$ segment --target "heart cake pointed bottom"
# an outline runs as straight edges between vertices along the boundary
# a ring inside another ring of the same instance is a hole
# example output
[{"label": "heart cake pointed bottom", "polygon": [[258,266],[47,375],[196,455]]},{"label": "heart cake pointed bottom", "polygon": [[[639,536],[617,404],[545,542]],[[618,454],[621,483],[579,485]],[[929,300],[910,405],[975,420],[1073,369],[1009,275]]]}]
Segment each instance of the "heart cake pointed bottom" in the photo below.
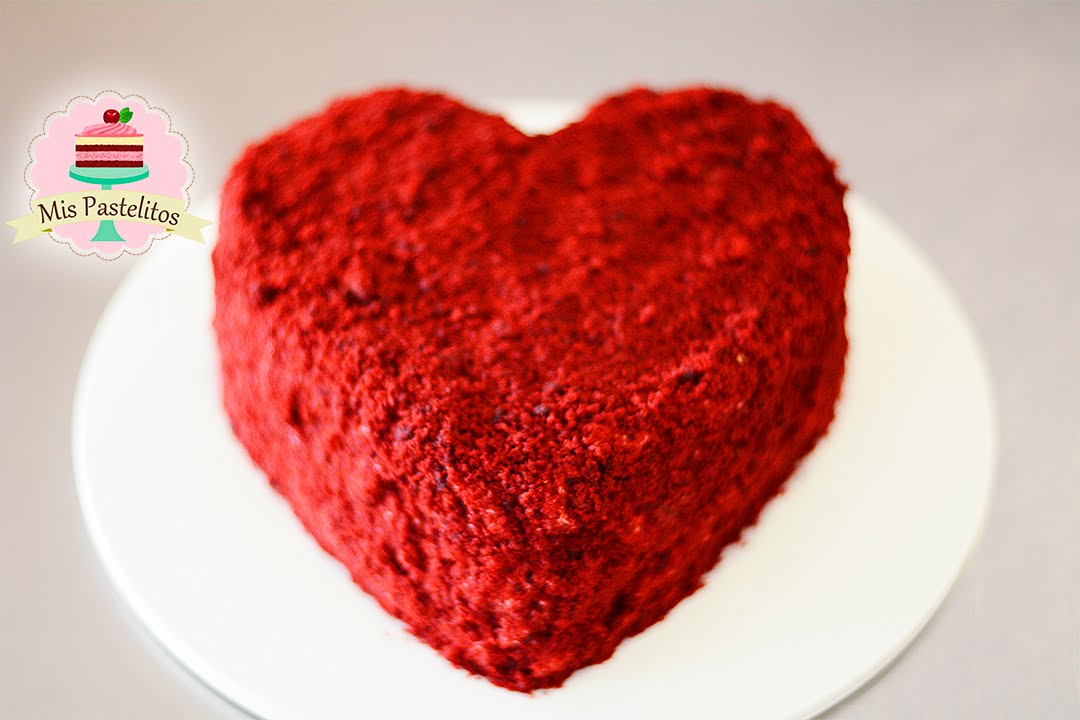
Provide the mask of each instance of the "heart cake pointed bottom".
[{"label": "heart cake pointed bottom", "polygon": [[527,137],[506,122],[438,94],[393,89],[342,100],[248,148],[232,170],[222,196],[219,241],[214,253],[217,332],[226,409],[236,435],[323,548],[344,564],[359,586],[449,660],[506,688],[523,691],[560,685],[576,669],[608,659],[621,640],[652,625],[692,592],[828,429],[841,385],[847,343],[844,328],[849,231],[836,169],[790,110],[723,90],[698,88],[666,93],[634,90],[597,103],[582,120],[552,135]]}]

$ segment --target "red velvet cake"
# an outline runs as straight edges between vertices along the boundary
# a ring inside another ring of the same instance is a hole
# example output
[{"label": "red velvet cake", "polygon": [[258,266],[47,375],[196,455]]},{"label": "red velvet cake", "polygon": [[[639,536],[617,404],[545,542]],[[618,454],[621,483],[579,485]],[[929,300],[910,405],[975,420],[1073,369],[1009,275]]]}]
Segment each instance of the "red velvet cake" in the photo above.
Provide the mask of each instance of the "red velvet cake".
[{"label": "red velvet cake", "polygon": [[608,659],[622,639],[648,628],[694,590],[827,430],[840,389],[846,348],[844,295],[850,235],[835,169],[790,109],[726,91],[700,88],[664,93],[638,89],[601,101],[580,121],[552,135],[527,137],[503,120],[438,94],[393,89],[342,100],[247,149],[225,183],[214,266],[224,402],[236,435],[311,533],[384,608],[452,662],[514,691],[558,686],[576,669]]}]

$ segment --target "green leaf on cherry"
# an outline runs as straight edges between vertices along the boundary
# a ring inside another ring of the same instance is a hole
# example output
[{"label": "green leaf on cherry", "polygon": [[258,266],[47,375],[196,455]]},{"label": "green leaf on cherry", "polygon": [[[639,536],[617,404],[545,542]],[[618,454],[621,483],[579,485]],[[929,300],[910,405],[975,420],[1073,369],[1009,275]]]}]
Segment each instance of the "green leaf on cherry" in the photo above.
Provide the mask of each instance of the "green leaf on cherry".
[{"label": "green leaf on cherry", "polygon": [[133,112],[128,107],[124,107],[119,113],[120,117],[120,122],[125,124],[131,120],[133,116]]}]

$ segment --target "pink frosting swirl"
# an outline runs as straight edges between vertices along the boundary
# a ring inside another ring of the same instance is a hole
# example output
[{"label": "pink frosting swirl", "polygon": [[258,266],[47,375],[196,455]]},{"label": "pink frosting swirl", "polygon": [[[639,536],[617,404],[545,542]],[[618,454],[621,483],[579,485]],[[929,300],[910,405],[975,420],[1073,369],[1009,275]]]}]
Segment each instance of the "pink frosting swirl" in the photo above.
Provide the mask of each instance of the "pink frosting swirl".
[{"label": "pink frosting swirl", "polygon": [[103,123],[91,125],[86,128],[79,134],[85,136],[133,136],[139,134],[134,127],[127,124],[126,123]]}]

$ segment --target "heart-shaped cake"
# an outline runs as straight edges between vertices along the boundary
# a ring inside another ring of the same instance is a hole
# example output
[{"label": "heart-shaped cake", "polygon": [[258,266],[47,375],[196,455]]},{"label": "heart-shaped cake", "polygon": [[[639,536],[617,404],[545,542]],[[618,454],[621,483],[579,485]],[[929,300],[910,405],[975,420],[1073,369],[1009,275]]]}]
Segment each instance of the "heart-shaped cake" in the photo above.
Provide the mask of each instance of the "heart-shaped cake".
[{"label": "heart-shaped cake", "polygon": [[631,91],[595,104],[583,119],[551,135],[528,137],[502,119],[438,94],[392,89],[340,101],[247,149],[228,177],[221,204],[220,240],[213,254],[224,403],[238,438],[324,549],[344,564],[360,587],[452,662],[515,691],[558,686],[576,669],[609,658],[621,640],[654,624],[694,589],[828,429],[840,388],[846,349],[844,295],[850,235],[835,168],[790,109],[723,90],[699,88],[673,92]]}]

